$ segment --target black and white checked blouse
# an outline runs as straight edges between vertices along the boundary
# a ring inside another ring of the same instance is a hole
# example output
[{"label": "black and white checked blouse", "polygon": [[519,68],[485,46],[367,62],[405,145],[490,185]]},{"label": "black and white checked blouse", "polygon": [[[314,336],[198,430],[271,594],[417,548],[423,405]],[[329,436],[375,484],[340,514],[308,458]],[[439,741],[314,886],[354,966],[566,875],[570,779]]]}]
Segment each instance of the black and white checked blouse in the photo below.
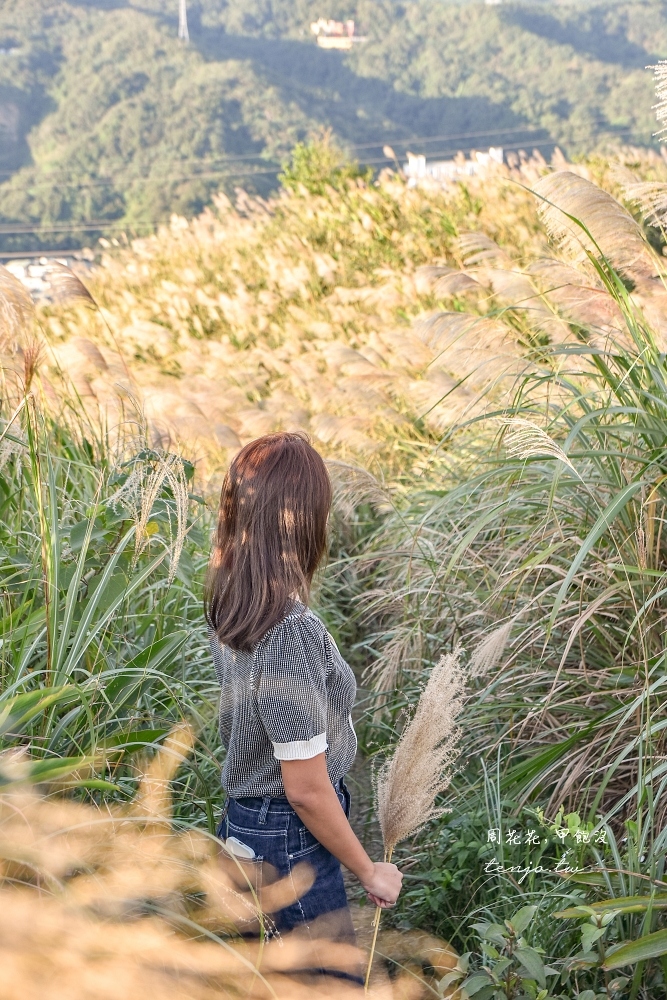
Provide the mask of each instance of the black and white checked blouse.
[{"label": "black and white checked blouse", "polygon": [[227,752],[222,772],[222,786],[231,798],[285,796],[280,767],[280,760],[309,759],[325,751],[329,776],[334,786],[348,772],[354,760],[357,742],[350,714],[356,694],[355,676],[320,619],[302,605],[296,604],[285,618],[266,633],[251,653],[233,651],[220,643],[210,624],[209,637],[216,672],[222,689],[219,715],[220,735]]}]

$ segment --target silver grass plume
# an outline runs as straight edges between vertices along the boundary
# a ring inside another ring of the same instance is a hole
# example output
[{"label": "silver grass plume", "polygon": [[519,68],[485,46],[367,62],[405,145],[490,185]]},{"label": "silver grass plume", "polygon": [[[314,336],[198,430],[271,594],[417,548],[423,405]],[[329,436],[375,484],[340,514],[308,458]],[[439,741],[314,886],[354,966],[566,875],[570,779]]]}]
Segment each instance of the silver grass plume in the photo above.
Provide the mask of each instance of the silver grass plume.
[{"label": "silver grass plume", "polygon": [[477,280],[465,272],[455,268],[441,265],[425,265],[418,268],[415,273],[415,286],[418,293],[423,294],[431,292],[440,297],[445,297],[464,294],[470,291],[482,293],[484,289]]},{"label": "silver grass plume", "polygon": [[[630,274],[649,276],[655,273],[656,265],[639,224],[613,197],[585,178],[570,171],[564,170],[541,177],[532,189],[539,197],[538,211],[549,235],[564,253],[577,261],[584,262],[591,256],[599,258],[601,252],[616,270]],[[582,223],[590,235],[579,225],[573,219]]]},{"label": "silver grass plume", "polygon": [[97,309],[97,303],[80,278],[74,273],[70,267],[56,260],[48,260],[45,272],[45,278],[49,285],[51,297],[57,301],[66,301],[77,300]]},{"label": "silver grass plume", "polygon": [[504,267],[511,267],[513,262],[507,253],[490,238],[480,231],[471,233],[464,233],[459,236],[458,243],[459,252],[467,267],[485,266],[490,265]]},{"label": "silver grass plume", "polygon": [[510,304],[514,312],[521,310],[524,318],[536,331],[548,335],[552,343],[569,339],[569,330],[545,302],[530,278],[504,250],[483,233],[466,233],[459,237],[459,251],[465,262],[465,267],[476,268],[479,287],[487,286],[501,302]]},{"label": "silver grass plume", "polygon": [[22,401],[9,419],[0,421],[0,473],[11,458],[15,455],[20,454],[26,446],[23,430],[18,426],[14,427],[12,433],[10,433],[15,420],[24,405],[24,401]]},{"label": "silver grass plume", "polygon": [[441,275],[435,282],[433,289],[435,295],[441,297],[449,297],[461,295],[472,292],[481,294],[485,292],[483,285],[470,275],[460,270],[450,268],[449,273]]},{"label": "silver grass plume", "polygon": [[172,798],[170,785],[179,767],[191,754],[194,744],[194,732],[188,722],[173,725],[159,751],[147,765],[141,776],[140,786],[130,808],[132,813],[146,816],[169,823],[171,816]]},{"label": "silver grass plume", "polygon": [[656,135],[662,135],[667,129],[667,96],[667,60],[660,60],[657,65],[652,67],[654,73],[655,91],[658,102],[654,107],[657,121],[663,126]]},{"label": "silver grass plume", "polygon": [[419,618],[410,623],[406,631],[400,631],[384,646],[381,657],[375,661],[364,671],[363,682],[378,694],[394,690],[397,686],[400,673],[411,665],[419,665],[423,657],[423,636]]},{"label": "silver grass plume", "polygon": [[[644,182],[628,179],[623,186],[624,197],[629,201],[637,206],[645,219],[650,225],[663,226],[667,215],[667,183],[656,181]],[[662,60],[653,66],[656,96],[659,102],[654,106],[657,121],[663,126],[656,134],[664,141],[664,134],[667,129],[667,61]]]},{"label": "silver grass plume", "polygon": [[457,311],[443,311],[420,317],[415,324],[415,330],[423,341],[434,349],[442,351],[458,344],[468,349],[497,349],[503,347],[508,340],[509,330],[501,323],[483,316]]},{"label": "silver grass plume", "polygon": [[150,536],[148,527],[155,504],[165,483],[171,490],[174,501],[176,521],[176,532],[172,528],[172,519],[170,514],[170,568],[168,584],[172,582],[175,575],[187,532],[187,518],[189,498],[187,480],[182,459],[173,453],[156,453],[156,458],[150,461],[138,460],[125,482],[106,502],[115,510],[122,506],[129,511],[135,523],[135,561],[149,542]]},{"label": "silver grass plume", "polygon": [[667,214],[667,183],[658,181],[642,182],[633,181],[623,185],[623,196],[631,203],[636,205],[645,220],[651,225],[658,227],[664,226]]},{"label": "silver grass plume", "polygon": [[501,420],[506,428],[504,443],[509,457],[524,460],[541,457],[547,457],[562,461],[573,471],[576,472],[570,460],[563,450],[544,430],[534,423],[524,418],[512,417]]},{"label": "silver grass plume", "polygon": [[31,327],[35,317],[35,310],[30,294],[18,279],[4,266],[0,264],[0,350],[6,350],[15,346],[17,342]]},{"label": "silver grass plume", "polygon": [[624,323],[617,304],[596,274],[590,272],[586,273],[570,264],[552,257],[541,257],[530,265],[530,272],[540,284],[544,296],[559,312],[570,320],[589,330],[589,337],[592,332],[606,334],[612,331],[620,332],[623,328]]},{"label": "silver grass plume", "polygon": [[392,498],[388,489],[382,485],[378,479],[367,470],[339,460],[328,460],[326,464],[332,481],[334,499],[333,507],[345,517],[351,517],[358,506],[368,504],[377,513],[386,513],[393,508]]},{"label": "silver grass plume", "polygon": [[[46,268],[45,277],[49,285],[51,298],[56,302],[73,303],[81,304],[96,310],[105,326],[115,346],[122,363],[128,382],[133,381],[129,369],[119,345],[116,336],[107,319],[97,302],[86,286],[76,273],[68,266],[57,260],[49,260]],[[94,362],[97,368],[100,358],[102,362],[102,367],[107,367],[100,352],[88,341],[89,347],[84,351],[90,358],[91,350],[97,351],[97,358]],[[122,386],[122,392],[127,394],[126,388]],[[80,343],[83,338],[78,338]]]},{"label": "silver grass plume", "polygon": [[313,430],[318,439],[325,443],[329,443],[346,446],[355,451],[371,453],[378,449],[378,444],[365,433],[365,429],[368,425],[368,420],[361,416],[338,416],[334,414],[320,412],[314,415],[311,421]]},{"label": "silver grass plume", "polygon": [[418,266],[415,272],[415,285],[418,293],[423,294],[428,293],[432,288],[435,282],[442,277],[450,273],[453,269],[449,266],[436,264]]},{"label": "silver grass plume", "polygon": [[614,349],[626,350],[628,345],[627,326],[624,322],[621,310],[612,295],[605,290],[599,291],[591,287],[578,286],[574,284],[546,290],[544,296],[561,318],[564,334],[560,337],[551,335],[552,343],[572,343],[572,331],[569,323],[575,323],[586,331],[585,336],[588,344],[605,352]]},{"label": "silver grass plume", "polygon": [[[436,796],[448,789],[453,773],[453,766],[457,756],[461,729],[456,720],[464,705],[465,674],[460,665],[460,647],[456,647],[451,654],[443,655],[432,671],[412,718],[405,728],[391,756],[375,774],[376,809],[383,839],[385,858],[389,862],[396,845],[414,834],[427,823],[446,811],[435,806]],[[375,912],[374,931],[365,978],[365,991],[368,991],[382,910],[378,905]]]},{"label": "silver grass plume", "polygon": [[462,709],[464,701],[465,673],[460,664],[460,647],[443,656],[432,671],[412,719],[406,726],[390,759],[380,768],[375,777],[377,809],[386,855],[390,856],[397,844],[414,834],[432,819],[442,814],[444,810],[435,806],[436,796],[446,790],[451,780],[453,766],[457,756],[461,729],[456,720]]},{"label": "silver grass plume", "polygon": [[[470,395],[470,405],[474,405],[488,391],[525,364],[517,345],[516,335],[506,326],[494,319],[464,312],[445,311],[419,317],[414,325],[414,330],[421,340],[434,352],[428,363],[427,380],[448,373],[466,384],[459,385],[456,395],[457,402],[462,404],[466,390]],[[436,399],[442,400],[447,390],[441,385],[436,388]],[[425,396],[424,406],[429,406]]]},{"label": "silver grass plume", "polygon": [[510,621],[493,630],[476,648],[470,660],[469,668],[469,675],[474,678],[486,676],[495,668],[503,656],[509,640],[512,628],[512,622]]},{"label": "silver grass plume", "polygon": [[604,287],[597,275],[590,275],[577,268],[573,265],[550,255],[546,255],[537,258],[529,266],[528,273],[541,279],[541,286],[543,291],[548,294],[561,288],[573,286],[590,288],[597,291]]}]

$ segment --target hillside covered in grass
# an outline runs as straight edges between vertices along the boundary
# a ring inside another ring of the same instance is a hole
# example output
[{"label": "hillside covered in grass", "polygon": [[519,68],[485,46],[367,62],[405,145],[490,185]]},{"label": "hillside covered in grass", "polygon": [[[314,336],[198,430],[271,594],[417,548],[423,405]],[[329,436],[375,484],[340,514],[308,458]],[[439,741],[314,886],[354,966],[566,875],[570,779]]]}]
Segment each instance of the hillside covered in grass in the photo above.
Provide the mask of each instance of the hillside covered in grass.
[{"label": "hillside covered in grass", "polygon": [[[207,0],[190,3],[190,45],[177,42],[177,5],[149,0],[7,0],[0,11],[0,250],[83,246],[101,233],[125,228],[136,234],[150,232],[174,211],[192,217],[221,189],[232,195],[236,186],[265,195],[276,187],[279,168],[294,143],[327,127],[359,161],[386,166],[383,145],[391,142],[400,158],[407,149],[437,157],[453,155],[458,150],[500,142],[509,150],[538,147],[548,159],[556,143],[571,157],[612,140],[647,145],[651,143],[651,81],[644,68],[667,53],[667,21],[660,0],[587,4],[515,4],[447,3],[425,0],[402,5],[393,0],[336,2],[324,11],[319,0],[265,3]],[[308,24],[322,14],[354,19],[368,41],[347,53],[318,50]]]},{"label": "hillside covered in grass", "polygon": [[[411,188],[389,171],[373,183],[353,168],[337,166],[340,156],[330,144],[297,149],[281,196],[268,202],[243,195],[233,204],[222,194],[215,196],[213,207],[191,221],[174,216],[170,225],[125,247],[108,244],[101,263],[85,279],[101,309],[47,307],[44,318],[49,337],[46,390],[56,400],[61,382],[73,387],[90,414],[118,402],[119,385],[135,397],[156,442],[183,444],[206,476],[225,464],[227,451],[269,430],[295,428],[311,434],[333,456],[389,470],[414,461],[457,420],[475,417],[499,404],[517,372],[536,349],[569,338],[569,329],[557,313],[560,292],[543,299],[550,282],[544,233],[539,224],[536,197],[527,189],[549,168],[538,158],[512,170],[501,167],[465,186]],[[601,160],[581,169],[585,177],[599,176],[617,192],[621,175],[629,186],[640,176],[661,179],[666,169],[660,157],[628,150],[612,168]],[[635,289],[662,329],[660,288],[645,282]],[[395,455],[397,437],[411,450]]]},{"label": "hillside covered in grass", "polygon": [[[275,428],[304,429],[329,461],[336,488],[330,555],[313,600],[360,678],[357,717],[361,754],[381,761],[399,737],[436,662],[447,652],[465,667],[466,694],[455,775],[441,802],[446,811],[396,850],[406,881],[382,954],[423,929],[451,941],[462,958],[451,979],[432,982],[434,965],[409,951],[404,959],[424,996],[463,980],[486,1000],[664,997],[665,786],[665,650],[667,332],[664,258],[667,167],[659,154],[626,147],[613,159],[595,156],[579,164],[536,157],[451,187],[412,187],[391,170],[374,180],[321,142],[295,148],[277,198],[219,197],[194,220],[176,215],[153,236],[107,244],[100,264],[84,276],[94,300],[68,271],[53,283],[62,298],[33,312],[22,287],[0,271],[4,390],[0,487],[3,516],[0,553],[4,603],[0,740],[6,749],[29,748],[29,776],[67,775],[76,794],[129,807],[139,785],[141,750],[159,745],[173,725],[187,717],[198,731],[193,763],[181,765],[173,786],[177,821],[213,832],[219,801],[215,692],[199,601],[219,477],[238,445]],[[364,835],[373,843],[369,788],[353,775]]]},{"label": "hillside covered in grass", "polygon": [[[502,374],[514,371],[523,354],[523,323],[505,325],[494,318],[494,295],[489,277],[458,272],[466,252],[463,233],[475,229],[538,252],[542,240],[532,199],[519,184],[538,177],[546,166],[538,160],[511,174],[504,167],[470,189],[455,187],[447,191],[412,189],[388,171],[377,184],[336,166],[336,153],[326,144],[297,150],[289,188],[270,203],[240,196],[235,206],[220,194],[212,207],[191,222],[177,216],[156,235],[108,250],[86,281],[103,313],[85,307],[45,308],[44,322],[49,334],[49,350],[44,359],[45,390],[55,402],[62,384],[73,386],[91,416],[111,404],[119,410],[119,384],[135,397],[156,442],[181,443],[200,464],[204,478],[225,463],[228,450],[271,430],[298,429],[310,433],[330,455],[397,471],[414,460],[462,414],[475,415],[503,392]],[[446,328],[431,327],[437,308],[445,309]],[[491,182],[495,199],[480,196]]]}]

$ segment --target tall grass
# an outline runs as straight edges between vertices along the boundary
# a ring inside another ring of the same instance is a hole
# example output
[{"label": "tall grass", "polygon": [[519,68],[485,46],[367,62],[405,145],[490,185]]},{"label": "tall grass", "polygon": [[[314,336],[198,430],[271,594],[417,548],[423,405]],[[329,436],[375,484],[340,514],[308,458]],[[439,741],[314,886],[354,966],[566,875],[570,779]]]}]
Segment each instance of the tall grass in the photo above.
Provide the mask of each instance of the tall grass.
[{"label": "tall grass", "polygon": [[[3,615],[0,660],[0,705],[2,746],[27,749],[39,777],[72,774],[76,784],[124,798],[134,790],[133,755],[157,744],[175,721],[188,717],[203,735],[212,723],[217,692],[211,672],[202,668],[205,647],[200,625],[199,577],[205,557],[207,518],[202,503],[188,497],[193,468],[179,458],[143,448],[135,430],[129,426],[125,434],[93,436],[84,422],[55,420],[43,414],[33,394],[28,394],[17,418],[3,425],[5,451],[0,477],[2,510],[0,532]],[[216,786],[210,752],[203,742],[186,777],[187,795],[181,801],[193,817],[200,813],[213,830]]]},{"label": "tall grass", "polygon": [[[38,368],[26,379],[20,369],[5,375],[5,412],[0,415],[1,470],[0,572],[4,610],[0,664],[0,882],[7,997],[28,996],[45,974],[54,976],[69,996],[88,996],[92,979],[101,995],[123,988],[151,991],[156,997],[237,995],[264,997],[347,997],[353,990],[345,982],[291,979],[310,967],[359,968],[361,956],[352,948],[301,940],[239,942],[237,933],[270,924],[270,915],[307,890],[313,875],[305,864],[288,880],[273,881],[269,871],[260,892],[249,874],[223,857],[214,834],[220,797],[217,724],[218,689],[202,629],[200,578],[208,551],[209,513],[194,490],[194,467],[179,455],[149,447],[134,418],[112,429],[87,418],[75,399],[65,399],[57,418],[43,406]],[[381,976],[373,994],[387,999],[433,994],[432,978],[410,972],[394,986]],[[448,945],[423,935],[409,947],[437,972],[444,973],[457,959]],[[88,803],[62,801],[62,792]]]},{"label": "tall grass", "polygon": [[[17,415],[6,403],[2,452],[4,629],[1,661],[4,746],[29,747],[36,775],[63,772],[94,796],[128,798],[135,785],[134,756],[185,715],[194,721],[202,739],[193,763],[182,768],[176,812],[213,826],[218,783],[214,757],[214,683],[201,633],[197,580],[208,548],[206,512],[193,493],[193,470],[172,449],[179,440],[192,442],[201,480],[216,475],[239,443],[277,427],[306,429],[330,456],[339,483],[335,551],[319,594],[324,613],[366,676],[365,748],[373,753],[396,741],[434,663],[460,642],[469,655],[468,699],[462,718],[465,762],[443,803],[454,809],[402,852],[413,856],[397,921],[436,928],[473,947],[470,918],[510,918],[520,897],[541,908],[533,924],[535,938],[556,961],[576,951],[577,930],[548,916],[571,893],[576,901],[662,890],[665,816],[664,613],[667,392],[665,294],[658,230],[643,227],[615,198],[619,177],[595,164],[550,172],[537,160],[518,173],[502,172],[485,185],[446,192],[410,191],[394,176],[294,191],[269,205],[241,197],[235,211],[225,202],[193,223],[175,219],[170,229],[106,257],[94,281],[110,330],[89,313],[52,306],[42,314],[48,328],[37,405],[29,394]],[[559,863],[557,824],[607,831],[611,849],[596,858],[588,845],[576,857],[596,869],[593,881],[489,879],[481,869],[492,853],[486,828],[507,823],[549,829],[544,857]],[[660,911],[622,915],[606,934],[613,943],[660,927]],[[100,429],[122,419],[127,400],[139,400],[147,417],[148,435],[112,436]],[[655,966],[633,978],[628,991],[663,988]],[[606,988],[604,970],[590,965],[582,982]],[[637,168],[659,174],[665,167],[651,157]],[[64,386],[73,393],[71,410],[60,407]]]},{"label": "tall grass", "polygon": [[[432,484],[416,482],[396,511],[386,516],[360,558],[360,575],[367,592],[365,615],[375,627],[376,647],[383,657],[374,669],[380,691],[394,674],[397,648],[406,673],[419,671],[421,657],[434,660],[442,646],[462,638],[469,647],[473,639],[494,634],[506,649],[498,663],[478,680],[479,695],[470,714],[470,737],[477,749],[503,743],[509,748],[507,780],[522,801],[548,792],[550,807],[571,803],[593,814],[636,780],[639,743],[647,739],[656,754],[663,746],[659,717],[662,700],[665,538],[663,534],[666,460],[667,371],[660,344],[601,250],[599,259],[590,254],[586,263],[623,319],[622,327],[608,332],[604,343],[585,336],[535,352],[529,369],[518,378],[510,407],[449,435],[427,474]],[[404,609],[392,618],[383,608]],[[445,474],[454,485],[440,488]]]},{"label": "tall grass", "polygon": [[[565,369],[556,355],[555,370],[541,369],[521,383],[513,412],[543,422],[546,415],[550,437],[560,440],[567,462],[547,452],[537,429],[520,457],[503,456],[502,445],[487,439],[488,456],[478,474],[441,496],[429,489],[418,491],[407,508],[384,522],[372,545],[373,588],[404,602],[406,617],[391,627],[388,646],[415,644],[427,657],[462,635],[466,640],[511,623],[511,643],[501,665],[485,679],[471,723],[477,747],[492,747],[498,740],[514,748],[508,779],[521,798],[548,791],[552,808],[564,803],[595,812],[636,781],[639,744],[647,739],[654,754],[662,755],[664,564],[665,367],[655,346],[647,336],[634,354],[571,348]],[[541,403],[546,381],[554,391],[547,408]]]},{"label": "tall grass", "polygon": [[[435,827],[430,842],[411,845],[430,874],[424,884],[410,877],[401,919],[410,923],[410,906],[445,932],[463,934],[472,912],[508,917],[517,907],[516,893],[552,912],[560,894],[576,891],[556,876],[522,886],[483,877],[481,861],[494,851],[485,838],[490,827],[526,829],[546,815],[607,833],[611,855],[582,848],[577,859],[595,872],[574,882],[588,886],[587,899],[628,895],[641,894],[640,916],[619,918],[605,933],[612,952],[628,936],[646,936],[662,927],[662,916],[645,899],[664,891],[663,833],[667,814],[665,774],[665,606],[667,466],[667,372],[664,330],[652,320],[666,302],[663,268],[639,226],[615,199],[576,174],[555,174],[536,184],[537,199],[559,248],[515,267],[536,304],[517,303],[526,346],[525,367],[515,376],[508,404],[449,428],[415,478],[406,477],[389,493],[391,510],[378,514],[361,505],[366,531],[340,577],[363,631],[363,648],[372,658],[366,677],[376,693],[366,739],[371,751],[387,743],[416,699],[425,664],[434,664],[446,648],[484,649],[484,655],[469,658],[469,698],[464,717],[465,765],[448,798],[454,814]],[[664,995],[661,966],[639,964],[629,973],[628,997]],[[501,257],[487,241],[465,273],[492,280]],[[479,804],[488,771],[495,769],[498,782],[495,817]],[[552,957],[577,947],[553,934],[553,923],[542,926],[542,942]],[[606,990],[607,975],[585,949],[578,968],[590,970],[589,985]],[[505,324],[517,322],[507,309],[495,314]],[[429,917],[429,893],[442,909]],[[508,285],[497,284],[497,303]]]},{"label": "tall grass", "polygon": [[[540,233],[528,196],[513,179],[530,184],[545,167],[535,160],[512,172],[502,170],[467,189],[434,190],[409,189],[397,175],[387,172],[375,182],[343,171],[321,179],[316,145],[298,170],[312,170],[309,187],[299,182],[268,203],[241,194],[234,206],[222,195],[199,219],[176,219],[152,237],[105,249],[100,263],[87,278],[106,319],[71,304],[56,303],[43,310],[48,346],[43,371],[53,389],[76,390],[89,414],[118,406],[119,385],[142,403],[152,442],[182,442],[205,476],[215,475],[241,443],[278,428],[305,430],[328,455],[400,473],[452,419],[474,406],[485,378],[472,378],[471,370],[496,358],[493,323],[463,321],[463,328],[426,330],[418,322],[439,302],[456,315],[460,308],[483,314],[487,287],[468,278],[467,290],[448,285],[444,274],[435,288],[428,277],[434,266],[450,273],[460,262],[457,236],[466,230],[482,228],[492,236],[532,245]],[[505,346],[506,364],[514,360],[517,337],[511,333]],[[442,345],[448,337],[458,342],[445,352]]]}]

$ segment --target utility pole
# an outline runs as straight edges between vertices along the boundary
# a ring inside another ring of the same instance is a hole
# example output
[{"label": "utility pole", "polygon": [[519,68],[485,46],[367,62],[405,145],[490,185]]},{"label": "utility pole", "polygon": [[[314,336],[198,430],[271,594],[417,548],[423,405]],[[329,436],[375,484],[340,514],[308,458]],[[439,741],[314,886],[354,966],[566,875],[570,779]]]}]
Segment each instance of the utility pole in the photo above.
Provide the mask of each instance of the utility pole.
[{"label": "utility pole", "polygon": [[179,19],[178,38],[185,42],[189,42],[189,34],[187,20],[187,15],[186,0],[179,0]]}]

